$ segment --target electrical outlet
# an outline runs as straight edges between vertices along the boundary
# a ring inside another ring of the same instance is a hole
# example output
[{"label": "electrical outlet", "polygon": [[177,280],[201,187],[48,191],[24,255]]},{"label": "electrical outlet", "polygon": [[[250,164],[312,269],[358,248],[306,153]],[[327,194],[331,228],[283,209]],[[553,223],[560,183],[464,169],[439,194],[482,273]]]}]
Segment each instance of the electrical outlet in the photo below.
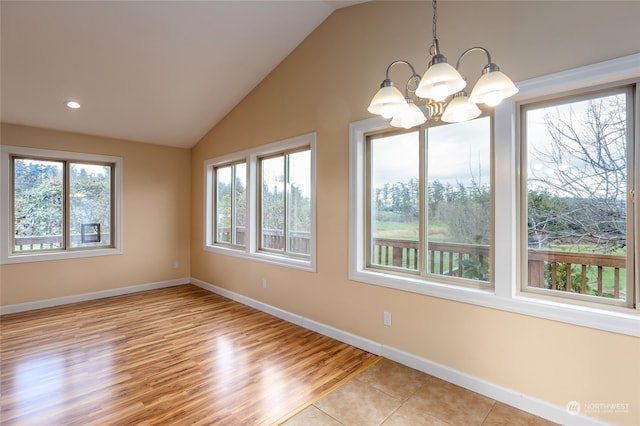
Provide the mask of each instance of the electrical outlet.
[{"label": "electrical outlet", "polygon": [[179,260],[174,260],[173,264],[173,268],[176,269],[178,269],[180,265]]},{"label": "electrical outlet", "polygon": [[391,326],[391,313],[387,311],[386,310],[383,314],[383,324],[386,326]]},{"label": "electrical outlet", "polygon": [[267,279],[263,278],[262,281],[262,288],[266,289],[267,287]]}]

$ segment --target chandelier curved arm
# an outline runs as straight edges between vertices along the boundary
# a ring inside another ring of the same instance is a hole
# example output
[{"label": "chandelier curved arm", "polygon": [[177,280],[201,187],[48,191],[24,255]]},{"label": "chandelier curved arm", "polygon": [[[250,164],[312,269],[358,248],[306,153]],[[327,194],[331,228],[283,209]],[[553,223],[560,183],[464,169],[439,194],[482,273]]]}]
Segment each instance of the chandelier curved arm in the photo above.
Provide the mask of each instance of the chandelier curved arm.
[{"label": "chandelier curved arm", "polygon": [[386,70],[385,81],[391,81],[389,74],[392,67],[398,64],[403,64],[408,66],[411,70],[412,74],[407,81],[404,92],[405,98],[408,97],[408,92],[414,92],[418,86],[421,78],[419,74],[416,73],[415,69],[411,63],[405,60],[395,60],[388,66]]},{"label": "chandelier curved arm", "polygon": [[391,68],[395,65],[400,64],[404,64],[410,67],[412,74],[413,75],[409,78],[411,79],[417,76],[419,78],[421,77],[416,73],[415,69],[411,63],[405,60],[396,60],[389,64],[389,65],[386,70],[386,74],[385,79],[389,80],[389,75]]},{"label": "chandelier curved arm", "polygon": [[459,57],[456,64],[456,69],[459,69],[459,66],[462,59],[465,55],[473,51],[477,51],[477,50],[481,51],[485,53],[487,57],[488,65],[492,64],[491,56],[488,50],[482,47],[478,46],[474,47],[472,47],[464,51]]}]

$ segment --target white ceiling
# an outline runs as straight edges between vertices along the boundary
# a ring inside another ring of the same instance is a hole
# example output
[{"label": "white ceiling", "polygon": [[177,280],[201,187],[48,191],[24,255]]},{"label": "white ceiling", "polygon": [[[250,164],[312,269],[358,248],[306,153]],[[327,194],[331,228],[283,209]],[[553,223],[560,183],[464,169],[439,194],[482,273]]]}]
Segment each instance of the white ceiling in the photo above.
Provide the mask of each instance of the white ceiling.
[{"label": "white ceiling", "polygon": [[[296,0],[279,1],[17,1],[1,0],[0,5],[1,22],[0,119],[5,122],[187,148],[191,147],[218,122],[264,78],[309,34],[336,9],[363,1]],[[69,99],[77,100],[83,106],[77,110],[70,110],[62,104]]]}]

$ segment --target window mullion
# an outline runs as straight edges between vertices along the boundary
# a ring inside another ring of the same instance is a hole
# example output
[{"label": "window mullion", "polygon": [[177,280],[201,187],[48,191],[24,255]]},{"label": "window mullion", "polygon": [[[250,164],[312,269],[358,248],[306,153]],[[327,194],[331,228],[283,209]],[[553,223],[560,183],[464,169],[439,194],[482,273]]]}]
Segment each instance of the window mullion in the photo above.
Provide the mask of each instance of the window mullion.
[{"label": "window mullion", "polygon": [[428,227],[428,190],[426,182],[427,170],[427,163],[426,159],[428,138],[427,137],[428,128],[425,126],[421,126],[419,133],[419,198],[419,204],[420,208],[419,215],[419,252],[421,253],[416,261],[420,275],[425,275],[427,271],[428,245],[428,237],[427,239]]},{"label": "window mullion", "polygon": [[10,208],[9,227],[9,234],[10,244],[9,253],[14,253],[16,246],[16,196],[15,192],[16,188],[15,182],[16,178],[16,171],[15,166],[16,158],[12,156],[9,157],[10,165],[10,191],[8,195],[9,197]]},{"label": "window mullion", "polygon": [[70,161],[63,161],[63,175],[62,196],[63,200],[62,204],[63,216],[63,225],[62,229],[64,246],[63,249],[68,250],[72,248],[71,239],[71,228],[70,205],[71,201],[69,196],[70,192]]},{"label": "window mullion", "polygon": [[237,241],[236,232],[236,219],[235,215],[236,207],[235,203],[236,187],[236,166],[235,164],[231,166],[231,173],[230,196],[230,234],[230,244],[235,245]]},{"label": "window mullion", "polygon": [[217,237],[219,230],[218,215],[217,211],[218,179],[218,173],[216,167],[211,167],[211,187],[208,192],[210,193],[211,197],[210,207],[212,213],[211,217],[211,221],[213,224],[211,231],[210,236],[212,243],[217,243],[218,239]]},{"label": "window mullion", "polygon": [[264,179],[263,175],[264,171],[263,159],[258,157],[255,162],[256,174],[256,209],[256,219],[257,225],[255,235],[256,233],[256,250],[258,251],[263,250],[265,246],[264,235],[264,228],[265,224],[264,217]]},{"label": "window mullion", "polygon": [[284,241],[283,247],[284,253],[290,253],[290,244],[288,236],[289,231],[288,220],[288,206],[290,201],[288,196],[289,192],[290,183],[289,168],[289,155],[285,153],[284,158],[284,181],[283,204],[283,235]]},{"label": "window mullion", "polygon": [[[627,199],[628,212],[627,223],[627,235],[637,236],[640,228],[640,209],[638,209],[638,189],[640,185],[640,150],[638,146],[640,139],[638,124],[635,118],[640,110],[640,89],[638,91],[639,81],[627,89],[627,134],[628,146],[627,160],[629,165],[627,169],[627,184],[628,188]],[[640,267],[640,245],[636,238],[627,238],[627,244],[629,252],[627,259],[627,292],[628,306],[635,309],[640,308],[640,284],[637,284]]]},{"label": "window mullion", "polygon": [[215,167],[211,167],[211,174],[212,186],[209,192],[211,193],[211,204],[210,206],[212,214],[212,218],[211,220],[213,224],[210,237],[213,243],[217,243],[218,241],[219,224],[218,221],[218,213],[217,209],[218,203],[217,196],[218,198],[218,169]]},{"label": "window mullion", "polygon": [[115,247],[120,242],[116,241],[116,236],[114,231],[115,227],[116,219],[115,215],[116,209],[116,205],[117,201],[115,195],[115,178],[114,180],[116,166],[113,163],[110,167],[110,176],[111,180],[110,185],[110,215],[111,219],[110,234],[111,247]]}]

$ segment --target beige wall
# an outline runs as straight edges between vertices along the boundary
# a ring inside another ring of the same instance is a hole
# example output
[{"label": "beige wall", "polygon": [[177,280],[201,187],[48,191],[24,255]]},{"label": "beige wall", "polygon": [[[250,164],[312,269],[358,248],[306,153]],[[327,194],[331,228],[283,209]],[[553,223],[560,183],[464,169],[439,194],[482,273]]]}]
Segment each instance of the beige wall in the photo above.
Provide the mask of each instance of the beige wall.
[{"label": "beige wall", "polygon": [[[348,123],[370,117],[365,109],[384,76],[385,67],[394,59],[407,59],[424,72],[431,35],[431,12],[428,2],[371,2],[337,11],[303,42],[293,53],[191,151],[5,124],[1,127],[2,144],[123,156],[124,160],[124,255],[0,266],[1,306],[188,277],[193,277],[436,362],[502,386],[562,406],[569,401],[631,403],[630,412],[623,414],[599,413],[593,415],[616,424],[635,424],[640,416],[640,344],[637,338],[369,285],[348,280]],[[310,132],[317,132],[317,273],[310,273],[203,251],[203,163],[206,159]],[[464,49],[478,44],[489,48],[496,63],[516,81],[639,52],[637,29],[640,2],[444,1],[440,2],[438,34],[443,51],[452,63]],[[475,53],[463,61],[462,71],[473,85],[483,58]],[[393,328],[381,326],[382,310],[393,311]],[[391,75],[399,82],[406,76],[400,68]],[[269,279],[269,289],[262,289],[261,278]],[[172,268],[175,259],[181,261],[178,269]]]},{"label": "beige wall", "polygon": [[[633,424],[640,416],[640,342],[637,338],[348,281],[348,123],[370,117],[365,108],[384,77],[384,69],[393,59],[409,59],[422,73],[426,67],[431,36],[430,2],[371,2],[336,11],[192,150],[192,195],[191,276],[381,343],[563,407],[568,401],[631,403],[630,411],[623,414],[597,413],[592,415],[617,424]],[[317,132],[317,273],[310,273],[203,251],[203,163],[206,159],[310,132]],[[463,50],[477,44],[488,48],[500,68],[517,81],[639,52],[637,22],[640,12],[640,2],[516,2],[440,2],[438,34],[443,52],[452,63]],[[461,70],[473,85],[485,58],[474,53],[464,60]],[[393,328],[382,326],[382,310],[393,311]],[[399,68],[391,74],[398,82],[409,75]],[[261,289],[261,278],[269,279],[269,289]]]},{"label": "beige wall", "polygon": [[[123,254],[119,255],[30,263],[0,265],[0,294],[2,306],[158,282],[189,277],[190,179],[190,155],[189,150],[32,128],[5,124],[1,124],[1,144],[119,156],[123,158]],[[177,269],[173,267],[174,259],[181,263]]]}]

